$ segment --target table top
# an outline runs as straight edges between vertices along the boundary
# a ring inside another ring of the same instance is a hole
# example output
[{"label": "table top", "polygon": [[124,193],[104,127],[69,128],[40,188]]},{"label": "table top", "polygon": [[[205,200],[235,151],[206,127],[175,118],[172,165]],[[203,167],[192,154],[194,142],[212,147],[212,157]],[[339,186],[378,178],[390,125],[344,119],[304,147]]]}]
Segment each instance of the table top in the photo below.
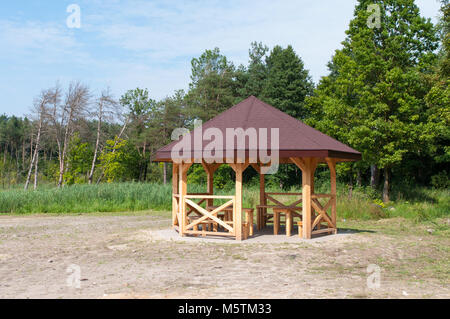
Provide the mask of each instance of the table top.
[{"label": "table top", "polygon": [[[213,210],[219,207],[220,206],[207,206],[206,208],[209,210]],[[223,209],[223,211],[232,211],[233,209],[233,207],[231,206],[228,207]],[[252,208],[245,208],[243,207],[242,209],[243,211],[248,210],[255,210]]]},{"label": "table top", "polygon": [[268,208],[283,209],[296,210],[300,210],[303,208],[300,206],[291,206],[273,205],[258,205],[255,207],[260,208]]}]

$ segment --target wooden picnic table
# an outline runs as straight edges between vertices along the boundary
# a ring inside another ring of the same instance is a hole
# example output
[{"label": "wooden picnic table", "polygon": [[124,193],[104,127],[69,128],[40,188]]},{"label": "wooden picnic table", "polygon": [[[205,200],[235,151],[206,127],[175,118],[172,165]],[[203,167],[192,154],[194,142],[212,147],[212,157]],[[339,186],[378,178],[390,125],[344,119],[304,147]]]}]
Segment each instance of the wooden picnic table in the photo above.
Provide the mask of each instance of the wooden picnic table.
[{"label": "wooden picnic table", "polygon": [[[274,235],[278,235],[280,224],[280,215],[285,214],[286,235],[291,236],[293,225],[293,218],[297,217],[301,218],[303,216],[298,212],[302,212],[302,206],[268,205],[257,205],[257,226],[258,230],[262,229],[266,225],[268,220],[273,216]],[[263,213],[268,209],[273,209],[273,215]]]}]

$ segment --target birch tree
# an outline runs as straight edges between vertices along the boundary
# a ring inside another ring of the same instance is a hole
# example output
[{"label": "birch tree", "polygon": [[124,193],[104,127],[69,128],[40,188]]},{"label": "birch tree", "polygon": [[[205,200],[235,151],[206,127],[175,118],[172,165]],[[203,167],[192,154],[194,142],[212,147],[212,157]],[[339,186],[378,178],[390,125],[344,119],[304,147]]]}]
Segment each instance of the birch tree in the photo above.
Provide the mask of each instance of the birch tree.
[{"label": "birch tree", "polygon": [[66,157],[70,139],[74,131],[74,127],[76,120],[85,117],[90,98],[90,92],[88,87],[78,82],[72,82],[69,87],[65,95],[64,102],[62,103],[61,95],[62,91],[58,85],[55,87],[52,102],[52,107],[51,118],[53,126],[54,134],[57,145],[58,152],[59,168],[58,180],[57,184],[59,188],[63,185],[64,177]]},{"label": "birch tree", "polygon": [[49,102],[51,101],[52,93],[49,89],[46,91],[42,91],[40,96],[35,102],[34,111],[38,119],[36,139],[35,143],[34,150],[30,163],[25,184],[24,189],[27,190],[30,182],[32,171],[34,166],[35,171],[34,190],[37,186],[38,163],[39,149],[41,137],[41,133],[46,120],[47,108]]},{"label": "birch tree", "polygon": [[102,133],[102,124],[105,119],[110,120],[113,116],[115,110],[117,106],[117,102],[113,98],[109,90],[107,90],[102,92],[100,97],[97,99],[96,103],[97,111],[96,109],[97,117],[97,129],[96,140],[93,157],[88,179],[88,183],[92,184],[93,177],[97,160],[99,150],[100,146],[100,141]]}]

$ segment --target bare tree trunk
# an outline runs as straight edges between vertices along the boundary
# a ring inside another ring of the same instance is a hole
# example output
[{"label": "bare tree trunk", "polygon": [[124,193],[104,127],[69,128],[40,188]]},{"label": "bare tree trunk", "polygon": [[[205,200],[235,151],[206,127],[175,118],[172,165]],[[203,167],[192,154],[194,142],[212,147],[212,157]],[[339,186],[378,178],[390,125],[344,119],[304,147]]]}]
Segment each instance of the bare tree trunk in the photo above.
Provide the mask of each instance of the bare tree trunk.
[{"label": "bare tree trunk", "polygon": [[389,190],[390,172],[388,167],[384,168],[384,178],[383,195],[383,202],[385,203],[389,202]]},{"label": "bare tree trunk", "polygon": [[25,166],[25,139],[23,139],[22,144],[22,171]]},{"label": "bare tree trunk", "polygon": [[377,179],[376,177],[378,169],[376,165],[371,165],[370,168],[370,172],[371,174],[370,179],[370,183],[371,187],[375,189],[377,186]]},{"label": "bare tree trunk", "polygon": [[[59,189],[63,185],[64,175],[67,170],[65,165],[66,155],[69,147],[69,143],[73,130],[75,119],[81,118],[83,116],[90,99],[90,95],[88,87],[85,86],[78,82],[76,83],[71,83],[66,95],[63,114],[61,117],[61,123],[66,125],[61,125],[61,128],[64,127],[64,132],[62,140],[62,151],[59,157],[60,161],[58,185]],[[57,95],[60,92],[56,92]],[[65,117],[66,113],[68,117]]]},{"label": "bare tree trunk", "polygon": [[142,156],[143,158],[142,164],[140,172],[139,181],[143,181],[145,182],[147,174],[148,161],[146,158],[146,150],[147,144],[146,140],[144,140],[143,148],[143,152]]},{"label": "bare tree trunk", "polygon": [[102,111],[103,113],[102,107],[102,103],[100,100],[99,107],[98,120],[97,133],[96,142],[93,159],[90,172],[89,174],[88,181],[89,184],[92,184],[93,176],[95,169],[95,165],[97,158],[98,151],[100,138],[101,129],[102,119]]},{"label": "bare tree trunk", "polygon": [[38,167],[39,155],[38,149],[36,149],[37,151],[36,160],[35,160],[34,177],[34,190],[38,189],[37,188],[38,171]]},{"label": "bare tree trunk", "polygon": [[28,188],[28,186],[30,182],[33,166],[36,160],[39,147],[41,131],[42,127],[43,115],[42,113],[40,116],[38,129],[35,146],[34,153],[30,162],[30,164],[28,172],[27,177],[24,188],[26,191]]},{"label": "bare tree trunk", "polygon": [[30,136],[30,162],[32,161],[33,153],[33,133],[31,133]]},{"label": "bare tree trunk", "polygon": [[68,120],[64,136],[62,153],[60,157],[59,177],[58,182],[58,187],[59,189],[62,185],[64,176],[65,168],[65,158],[67,150],[69,133],[72,120],[73,111],[73,107],[70,107],[69,117]]},{"label": "bare tree trunk", "polygon": [[361,170],[359,167],[357,170],[357,185],[360,186],[362,185],[362,177]]},{"label": "bare tree trunk", "polygon": [[167,163],[165,162],[163,162],[163,184],[166,185],[167,181]]}]

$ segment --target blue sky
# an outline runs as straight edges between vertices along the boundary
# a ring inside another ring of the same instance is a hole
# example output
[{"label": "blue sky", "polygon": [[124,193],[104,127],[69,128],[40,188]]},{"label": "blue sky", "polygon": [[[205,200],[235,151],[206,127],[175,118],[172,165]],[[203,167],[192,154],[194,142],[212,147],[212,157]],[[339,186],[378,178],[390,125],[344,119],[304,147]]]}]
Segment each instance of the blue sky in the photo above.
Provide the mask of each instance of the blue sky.
[{"label": "blue sky", "polygon": [[[44,88],[51,87],[58,81],[65,87],[71,80],[79,80],[89,85],[96,94],[108,86],[117,98],[127,90],[137,87],[148,88],[152,97],[158,99],[170,95],[177,89],[188,89],[191,59],[200,55],[204,50],[216,47],[237,65],[247,63],[249,46],[252,41],[260,41],[272,48],[276,43],[284,46],[291,44],[304,61],[315,82],[327,73],[326,64],[345,36],[345,31],[352,16],[356,0],[282,0],[278,1],[268,0],[246,1],[240,0],[144,1],[140,0],[124,1],[117,0],[19,1],[0,1],[0,114],[16,115],[20,116],[28,114],[34,98]],[[435,23],[440,5],[437,0],[416,0],[423,16],[432,18]],[[81,29],[71,29],[66,26],[66,19],[70,14],[65,9],[71,4],[78,4],[81,9]]]}]

